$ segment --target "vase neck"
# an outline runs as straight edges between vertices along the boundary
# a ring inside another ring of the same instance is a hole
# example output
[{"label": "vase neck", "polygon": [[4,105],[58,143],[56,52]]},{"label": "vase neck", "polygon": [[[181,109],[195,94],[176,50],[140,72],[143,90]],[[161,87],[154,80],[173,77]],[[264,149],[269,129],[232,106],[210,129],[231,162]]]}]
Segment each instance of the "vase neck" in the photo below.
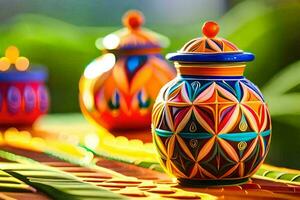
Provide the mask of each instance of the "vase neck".
[{"label": "vase neck", "polygon": [[225,63],[217,64],[189,64],[182,64],[176,63],[176,68],[179,76],[198,76],[219,77],[242,77],[244,72],[245,67],[246,65],[242,63],[236,64],[223,64]]}]

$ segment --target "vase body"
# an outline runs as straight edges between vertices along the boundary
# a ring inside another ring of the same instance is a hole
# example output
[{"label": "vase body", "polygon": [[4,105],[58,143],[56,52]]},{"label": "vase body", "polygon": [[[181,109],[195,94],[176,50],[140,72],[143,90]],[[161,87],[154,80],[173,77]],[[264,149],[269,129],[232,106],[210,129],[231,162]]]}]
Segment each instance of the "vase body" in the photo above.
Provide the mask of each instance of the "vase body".
[{"label": "vase body", "polygon": [[[83,75],[80,81],[80,104],[83,114],[92,121],[112,131],[150,129],[152,108],[156,97],[161,87],[175,76],[175,70],[168,65],[161,55],[157,54],[133,55],[128,55],[116,56],[111,54],[114,58],[111,68],[95,77],[89,77],[88,74]],[[101,62],[97,65],[97,61],[94,61],[98,68],[104,67]],[[86,71],[88,71],[88,66]]]},{"label": "vase body", "polygon": [[0,74],[0,127],[13,126],[17,127],[22,126],[32,125],[37,118],[47,113],[49,105],[49,97],[47,88],[45,82],[47,78],[47,74],[45,70],[41,69],[32,69],[29,71],[21,72],[13,70],[2,72]]},{"label": "vase body", "polygon": [[246,181],[248,177],[255,173],[264,160],[269,149],[271,134],[271,121],[268,108],[261,93],[257,87],[242,75],[245,66],[233,67],[220,64],[213,67],[204,67],[200,64],[189,67],[178,65],[178,76],[162,88],[154,105],[152,119],[152,130],[154,143],[159,154],[159,158],[162,165],[167,172],[177,177],[182,184],[201,185],[214,185],[231,184]]}]

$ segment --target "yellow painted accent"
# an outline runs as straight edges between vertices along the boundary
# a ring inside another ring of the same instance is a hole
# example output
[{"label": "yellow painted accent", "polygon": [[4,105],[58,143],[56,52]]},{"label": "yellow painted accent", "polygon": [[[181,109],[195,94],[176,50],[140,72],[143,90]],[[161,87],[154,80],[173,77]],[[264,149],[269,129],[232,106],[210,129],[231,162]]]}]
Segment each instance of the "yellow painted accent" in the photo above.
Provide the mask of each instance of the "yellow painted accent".
[{"label": "yellow painted accent", "polygon": [[243,120],[243,122],[242,120],[239,124],[239,129],[242,131],[246,131],[248,127],[247,123]]},{"label": "yellow painted accent", "polygon": [[29,65],[29,60],[25,57],[18,57],[15,63],[16,69],[20,71],[26,71],[28,69]]},{"label": "yellow painted accent", "polygon": [[241,152],[242,151],[247,147],[247,143],[243,141],[242,141],[238,143],[238,148]]},{"label": "yellow painted accent", "polygon": [[8,58],[4,57],[3,57],[1,58],[0,59],[0,71],[7,71],[9,69],[10,65],[10,60]]},{"label": "yellow painted accent", "polygon": [[10,46],[6,49],[5,53],[5,57],[7,57],[10,61],[10,62],[14,64],[19,56],[19,49],[15,46]]}]

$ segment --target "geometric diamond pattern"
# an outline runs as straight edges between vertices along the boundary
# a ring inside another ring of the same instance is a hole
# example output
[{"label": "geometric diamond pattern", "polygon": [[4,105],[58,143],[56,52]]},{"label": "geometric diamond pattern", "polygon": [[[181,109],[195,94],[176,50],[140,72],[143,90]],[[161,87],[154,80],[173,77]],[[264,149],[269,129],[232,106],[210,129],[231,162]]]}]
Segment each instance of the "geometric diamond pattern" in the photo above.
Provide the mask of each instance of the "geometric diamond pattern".
[{"label": "geometric diamond pattern", "polygon": [[263,162],[268,151],[269,147],[271,132],[271,121],[269,112],[266,104],[258,88],[246,79],[226,80],[212,80],[186,79],[184,80],[174,80],[161,90],[153,108],[152,117],[152,127],[154,142],[159,152],[161,163],[164,167],[166,171],[174,175],[178,178],[203,180],[212,179],[228,179],[245,178],[253,174]]}]

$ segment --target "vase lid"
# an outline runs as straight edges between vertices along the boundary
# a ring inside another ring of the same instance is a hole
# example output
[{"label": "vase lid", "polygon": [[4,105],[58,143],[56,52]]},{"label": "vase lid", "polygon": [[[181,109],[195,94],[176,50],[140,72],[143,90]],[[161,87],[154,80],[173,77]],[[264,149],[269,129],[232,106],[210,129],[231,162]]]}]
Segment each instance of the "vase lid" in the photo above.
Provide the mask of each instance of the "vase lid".
[{"label": "vase lid", "polygon": [[212,21],[206,21],[202,27],[202,31],[203,37],[195,38],[186,43],[179,51],[175,53],[171,53],[167,54],[167,59],[172,61],[193,63],[194,62],[245,62],[254,60],[254,55],[251,53],[245,52],[241,50],[235,45],[229,41],[222,38],[216,37],[219,31],[219,26],[216,22]]},{"label": "vase lid", "polygon": [[141,50],[145,50],[150,53],[153,52],[159,52],[161,48],[166,47],[169,42],[166,37],[152,31],[143,27],[142,26],[144,22],[144,15],[140,11],[134,10],[130,10],[124,14],[122,20],[124,26],[125,27],[121,29],[108,35],[103,38],[99,38],[96,42],[96,47],[101,50],[111,52],[130,51],[134,51],[133,54],[137,53]]}]

